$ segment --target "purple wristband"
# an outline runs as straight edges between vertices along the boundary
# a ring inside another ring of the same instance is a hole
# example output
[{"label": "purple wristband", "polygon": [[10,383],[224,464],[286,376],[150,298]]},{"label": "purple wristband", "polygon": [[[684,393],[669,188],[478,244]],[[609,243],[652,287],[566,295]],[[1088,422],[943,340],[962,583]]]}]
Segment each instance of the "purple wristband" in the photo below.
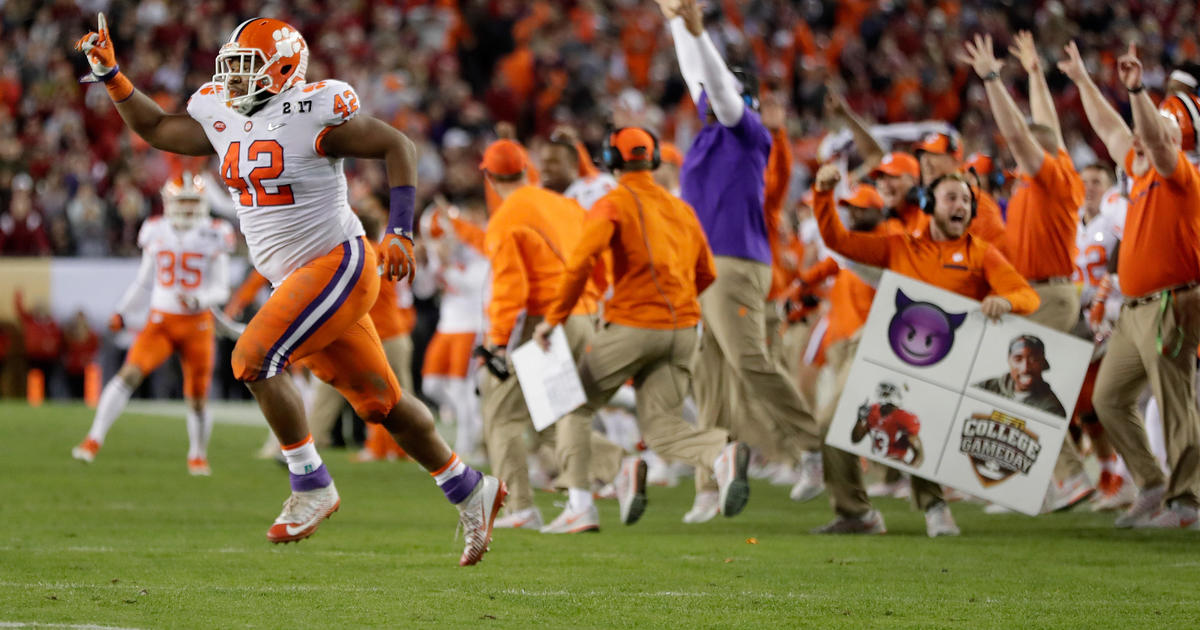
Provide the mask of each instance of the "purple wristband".
[{"label": "purple wristband", "polygon": [[415,200],[415,187],[406,185],[391,187],[390,192],[390,209],[387,230],[388,234],[398,234],[412,241],[412,236]]}]

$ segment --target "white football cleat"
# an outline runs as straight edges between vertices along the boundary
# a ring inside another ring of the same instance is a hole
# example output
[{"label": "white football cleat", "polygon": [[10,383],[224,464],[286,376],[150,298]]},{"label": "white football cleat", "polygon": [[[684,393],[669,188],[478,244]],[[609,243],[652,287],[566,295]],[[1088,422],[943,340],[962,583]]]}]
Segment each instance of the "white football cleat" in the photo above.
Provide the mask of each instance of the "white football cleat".
[{"label": "white football cleat", "polygon": [[722,513],[727,517],[733,517],[741,512],[748,501],[750,490],[747,479],[750,451],[746,444],[735,441],[726,445],[714,461],[713,468],[713,476],[718,485],[719,500],[718,505]]},{"label": "white football cleat", "polygon": [[322,521],[329,517],[340,508],[340,498],[333,483],[328,486],[310,491],[293,491],[283,505],[282,511],[267,532],[267,539],[273,543],[282,543],[295,542],[308,537],[314,533]]},{"label": "white football cleat", "polygon": [[540,528],[540,532],[544,534],[568,534],[599,531],[599,521],[598,510],[594,504],[581,511],[573,511],[568,503],[559,515],[550,523]]},{"label": "white football cleat", "polygon": [[211,476],[211,469],[206,458],[202,457],[198,458],[191,458],[187,460],[188,471],[191,476]]},{"label": "white football cleat", "polygon": [[824,491],[825,487],[823,476],[823,460],[820,451],[810,451],[802,453],[798,480],[792,488],[789,495],[792,500],[800,502],[806,502],[818,496]]},{"label": "white football cleat", "polygon": [[984,507],[983,512],[990,515],[1008,514],[1015,513],[1015,510],[999,504],[994,503],[990,503]]},{"label": "white football cleat", "polygon": [[540,530],[544,524],[539,508],[533,507],[527,509],[514,512],[505,516],[496,518],[493,525],[494,529],[498,528],[503,529],[527,529]]},{"label": "white football cleat", "polygon": [[719,512],[719,493],[713,491],[697,492],[692,509],[686,513],[682,519],[684,523],[693,524],[706,522],[714,518]]},{"label": "white football cleat", "polygon": [[468,498],[456,506],[460,513],[459,526],[463,531],[465,546],[460,561],[460,566],[474,565],[480,561],[491,541],[494,521],[507,495],[507,489],[505,483],[490,475],[484,475]]},{"label": "white football cleat", "polygon": [[645,493],[647,474],[647,463],[638,456],[630,456],[623,459],[617,475],[613,482],[619,506],[621,522],[628,525],[636,522],[644,512],[647,502]]},{"label": "white football cleat", "polygon": [[93,463],[96,455],[99,450],[101,445],[93,439],[89,437],[72,449],[71,454],[74,459],[87,463]]},{"label": "white football cleat", "polygon": [[961,533],[955,522],[948,506],[944,502],[940,502],[926,510],[925,515],[927,530],[927,535],[931,538],[935,538],[941,536],[957,536]]}]

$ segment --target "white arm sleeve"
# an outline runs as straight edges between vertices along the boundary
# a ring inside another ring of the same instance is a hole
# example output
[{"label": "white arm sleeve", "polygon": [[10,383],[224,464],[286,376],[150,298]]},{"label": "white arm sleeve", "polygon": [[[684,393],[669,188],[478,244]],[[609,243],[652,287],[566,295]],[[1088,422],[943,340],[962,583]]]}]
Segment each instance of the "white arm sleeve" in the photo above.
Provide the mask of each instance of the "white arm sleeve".
[{"label": "white arm sleeve", "polygon": [[701,86],[706,93],[710,106],[721,124],[728,127],[735,126],[740,122],[745,106],[740,93],[737,79],[728,68],[706,31],[694,38],[687,29],[681,17],[671,19],[671,26],[682,73],[694,100],[698,103]]},{"label": "white arm sleeve", "polygon": [[147,304],[154,280],[155,266],[153,254],[147,249],[143,251],[142,259],[134,282],[129,287],[116,306],[115,312],[127,320],[132,307]]},{"label": "white arm sleeve", "polygon": [[204,291],[198,297],[200,309],[206,309],[212,306],[218,306],[228,301],[230,294],[229,267],[229,256],[225,253],[220,253],[213,260],[211,264],[211,273]]},{"label": "white arm sleeve", "polygon": [[691,35],[681,17],[675,17],[670,20],[669,25],[673,38],[682,76],[687,86],[694,103],[698,103],[703,89],[700,71],[701,59],[698,39]]}]

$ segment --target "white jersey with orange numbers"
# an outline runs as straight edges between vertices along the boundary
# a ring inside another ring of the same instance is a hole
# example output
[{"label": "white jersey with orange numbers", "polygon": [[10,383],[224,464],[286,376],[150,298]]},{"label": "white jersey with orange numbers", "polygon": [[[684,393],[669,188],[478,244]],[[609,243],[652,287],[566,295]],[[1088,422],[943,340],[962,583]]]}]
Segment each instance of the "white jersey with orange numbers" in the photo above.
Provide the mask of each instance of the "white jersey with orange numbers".
[{"label": "white jersey with orange numbers", "polygon": [[452,260],[442,262],[436,272],[442,290],[437,331],[444,333],[482,332],[485,328],[486,291],[490,278],[490,265],[488,260],[467,246],[458,245]]},{"label": "white jersey with orange numbers", "polygon": [[[1121,237],[1127,201],[1118,189],[1114,187],[1105,193],[1099,214],[1085,223],[1081,220],[1077,227],[1077,253],[1074,280],[1081,283],[1083,288],[1080,299],[1081,306],[1086,309],[1091,303],[1094,294],[1101,281],[1108,273],[1108,266],[1113,257],[1115,248]],[[1120,298],[1119,290],[1114,286],[1109,296],[1110,303],[1114,298]]]},{"label": "white jersey with orange numbers", "polygon": [[593,204],[617,186],[615,179],[607,173],[597,173],[590,176],[578,178],[563,192],[563,196],[576,200],[585,210],[590,210]]},{"label": "white jersey with orange numbers", "polygon": [[[117,312],[127,318],[144,304],[145,294],[149,292],[149,308],[162,312],[185,315],[205,311],[211,306],[223,303],[229,295],[228,256],[234,249],[234,230],[228,222],[222,219],[206,220],[186,231],[177,231],[163,217],[155,217],[144,221],[138,236],[138,243],[143,251],[142,263],[137,279],[118,304]],[[196,308],[189,308],[185,303],[194,300]]]},{"label": "white jersey with orange numbers", "polygon": [[327,130],[356,116],[360,108],[356,94],[349,84],[333,79],[290,87],[273,96],[248,117],[226,106],[221,84],[208,82],[193,94],[187,105],[188,114],[201,124],[220,161],[220,175],[229,188],[253,265],[276,287],[293,271],[350,239],[364,235],[363,228],[349,206],[342,159],[324,156],[319,142]]}]

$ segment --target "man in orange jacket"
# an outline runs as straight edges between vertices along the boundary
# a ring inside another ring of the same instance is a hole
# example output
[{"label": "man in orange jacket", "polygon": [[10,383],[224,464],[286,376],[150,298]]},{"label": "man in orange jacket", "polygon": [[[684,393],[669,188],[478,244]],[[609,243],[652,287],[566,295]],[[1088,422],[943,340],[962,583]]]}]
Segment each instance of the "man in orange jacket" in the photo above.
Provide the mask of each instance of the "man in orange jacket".
[{"label": "man in orange jacket", "polygon": [[[815,184],[814,211],[823,239],[831,249],[858,262],[891,270],[982,302],[982,310],[986,316],[996,319],[1007,313],[1026,314],[1034,312],[1040,303],[1037,294],[995,247],[967,233],[974,214],[973,191],[960,174],[950,174],[932,182],[933,211],[928,230],[918,236],[894,231],[875,233],[848,231],[834,209],[833,189],[842,176],[836,166],[827,164],[818,171]],[[839,481],[847,485],[843,488],[831,488],[830,492],[838,517],[817,532],[822,533],[884,533],[886,529],[881,515],[870,506],[856,459],[841,457],[826,446],[826,480],[832,486]],[[929,484],[917,496],[918,506],[925,512],[928,536],[957,535],[959,531],[936,484]]]},{"label": "man in orange jacket", "polygon": [[[556,295],[533,336],[546,348],[551,328],[566,321],[585,291],[590,274],[605,251],[612,250],[614,275],[613,293],[604,310],[606,323],[585,352],[578,367],[588,402],[559,422],[559,457],[571,499],[563,513],[542,531],[546,533],[570,533],[599,528],[598,514],[588,491],[590,418],[632,377],[637,395],[637,423],[647,445],[667,460],[680,461],[715,475],[723,514],[731,517],[742,511],[750,493],[746,478],[750,449],[740,442],[728,443],[725,429],[692,427],[682,419],[682,406],[691,381],[690,366],[696,347],[700,308],[697,296],[715,280],[715,265],[702,228],[692,208],[655,183],[652,173],[660,160],[656,139],[642,128],[626,127],[609,134],[604,161],[618,176],[618,187],[599,200],[589,212],[582,239],[570,252]],[[636,523],[645,508],[646,462],[639,457],[627,457],[615,481],[622,523]]]},{"label": "man in orange jacket", "polygon": [[[483,247],[492,267],[491,299],[487,308],[489,326],[485,341],[492,353],[501,357],[531,338],[535,326],[543,320],[555,297],[565,266],[565,255],[575,247],[583,231],[585,212],[576,202],[528,182],[525,152],[517,142],[501,139],[486,148],[481,168],[501,202],[488,221]],[[480,381],[485,440],[493,470],[509,487],[508,518],[497,521],[497,527],[533,528],[540,525],[542,518],[534,504],[526,459],[525,432],[532,424],[517,378],[502,379],[487,372]],[[604,273],[602,268],[590,269],[583,296],[563,319],[567,339],[577,359],[591,340],[600,292],[591,273]],[[611,457],[614,471],[622,451],[612,444],[605,457]]]}]

